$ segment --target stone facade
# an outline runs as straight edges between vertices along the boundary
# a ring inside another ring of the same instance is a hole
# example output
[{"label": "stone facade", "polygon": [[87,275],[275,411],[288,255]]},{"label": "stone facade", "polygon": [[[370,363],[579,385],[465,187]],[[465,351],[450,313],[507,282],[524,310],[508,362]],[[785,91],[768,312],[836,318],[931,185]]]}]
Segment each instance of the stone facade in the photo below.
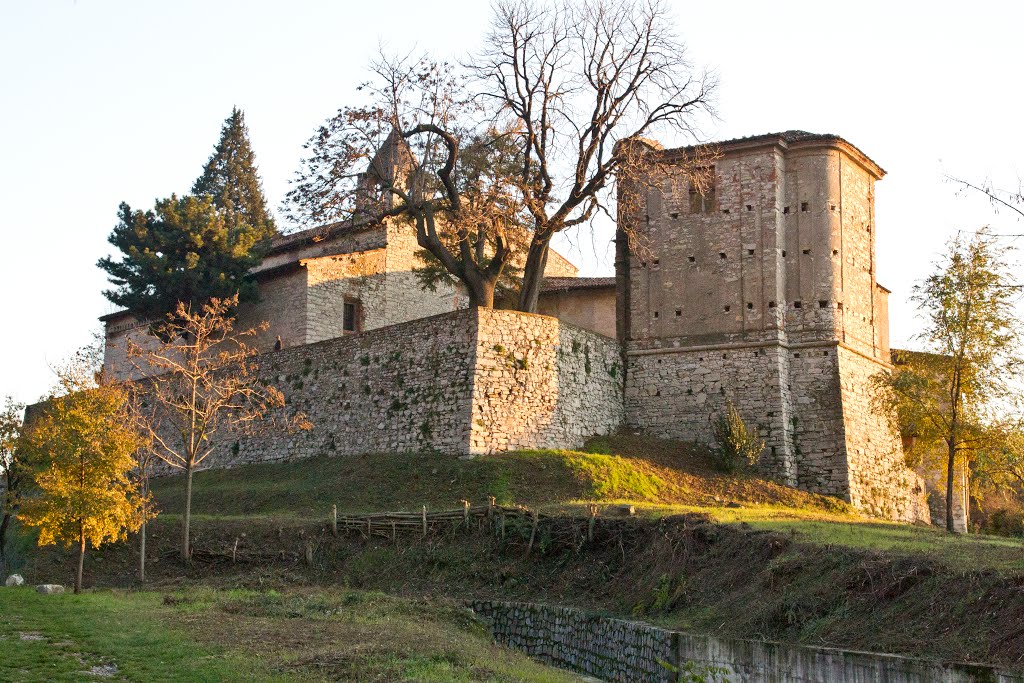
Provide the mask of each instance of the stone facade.
[{"label": "stone facade", "polygon": [[876,284],[874,257],[874,183],[885,173],[861,152],[838,137],[792,132],[721,143],[708,187],[697,189],[683,169],[693,150],[649,150],[658,157],[660,171],[640,187],[641,203],[621,218],[620,230],[635,230],[646,248],[638,254],[620,247],[617,255],[618,331],[626,352],[626,422],[659,436],[709,441],[713,419],[732,401],[748,424],[756,425],[767,442],[761,468],[793,486],[840,497],[873,514],[908,521],[928,518],[922,482],[905,467],[898,437],[870,406],[871,375],[890,371],[887,324],[887,291]]},{"label": "stone facade", "polygon": [[640,622],[603,617],[570,608],[534,604],[475,601],[469,605],[500,644],[520,650],[543,662],[616,683],[691,681],[742,683],[834,683],[842,680],[863,683],[918,683],[922,681],[949,683],[1018,683],[1024,680],[1022,672],[978,664],[963,665],[884,654],[731,639],[671,631]]},{"label": "stone facade", "polygon": [[314,427],[308,431],[261,430],[252,435],[222,433],[204,468],[286,461],[326,454],[344,456],[378,453],[434,451],[454,455],[475,455],[517,448],[579,447],[588,436],[613,432],[622,424],[623,410],[618,346],[611,340],[551,318],[505,311],[465,309],[356,334],[267,353],[259,357],[260,377],[282,389],[287,405],[272,418],[282,423],[299,411],[306,414]]},{"label": "stone facade", "polygon": [[[655,436],[709,442],[714,421],[730,401],[767,441],[760,465],[764,473],[792,486],[842,498],[873,515],[907,521],[929,519],[922,480],[904,466],[900,439],[871,405],[871,376],[890,371],[887,291],[875,281],[874,184],[885,172],[855,147],[838,137],[793,131],[721,143],[707,171],[708,186],[694,186],[687,171],[694,149],[662,150],[654,143],[637,141],[658,163],[647,182],[634,185],[642,201],[621,206],[615,278],[578,278],[576,267],[557,254],[550,255],[538,310],[554,318],[489,310],[431,319],[465,309],[468,297],[453,285],[424,290],[416,276],[418,247],[411,227],[400,222],[334,225],[279,238],[255,274],[261,282],[261,302],[239,308],[239,328],[270,323],[256,340],[257,349],[269,353],[279,338],[285,351],[266,355],[272,365],[285,364],[291,402],[327,426],[310,436],[238,446],[252,460],[299,457],[330,447],[362,452],[424,448],[473,454],[532,447],[567,447],[621,422]],[[107,369],[120,378],[132,375],[122,353],[126,336],[144,338],[145,324],[116,313],[107,317]],[[638,236],[643,249],[627,250],[626,231]],[[439,367],[436,376],[422,376],[424,362]],[[370,366],[359,367],[355,356],[371,358]],[[308,385],[308,371],[325,379]]]}]

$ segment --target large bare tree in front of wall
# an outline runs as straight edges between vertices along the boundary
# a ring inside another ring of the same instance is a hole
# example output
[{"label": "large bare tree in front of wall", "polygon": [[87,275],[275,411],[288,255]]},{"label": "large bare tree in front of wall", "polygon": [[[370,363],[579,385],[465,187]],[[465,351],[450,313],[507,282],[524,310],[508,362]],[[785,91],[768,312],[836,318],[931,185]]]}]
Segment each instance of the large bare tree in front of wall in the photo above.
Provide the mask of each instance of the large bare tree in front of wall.
[{"label": "large bare tree in front of wall", "polygon": [[368,97],[364,104],[342,108],[320,128],[306,145],[309,155],[304,159],[283,207],[288,217],[297,224],[373,224],[389,220],[405,222],[414,230],[424,263],[420,273],[426,285],[434,287],[441,281],[458,281],[466,288],[472,306],[492,307],[495,289],[524,239],[526,212],[508,175],[518,168],[517,151],[506,133],[491,126],[451,65],[430,60],[382,56],[371,66],[372,78],[359,89]]},{"label": "large bare tree in front of wall", "polygon": [[697,122],[702,115],[711,113],[716,80],[705,71],[695,70],[687,59],[685,47],[677,35],[667,3],[660,0],[605,0],[544,3],[531,0],[498,0],[484,50],[472,60],[469,69],[481,98],[499,128],[514,131],[520,164],[516,178],[516,186],[531,217],[530,239],[517,308],[526,312],[535,312],[553,235],[588,222],[601,213],[613,218],[631,207],[615,206],[611,186],[616,182],[632,182],[650,174],[650,155],[620,154],[623,140],[665,136],[688,143],[701,142]]},{"label": "large bare tree in front of wall", "polygon": [[[516,308],[535,313],[552,237],[604,214],[615,219],[616,207],[612,190],[616,181],[636,186],[648,184],[656,155],[636,152],[650,147],[619,144],[647,136],[666,136],[689,143],[699,142],[698,117],[710,112],[715,79],[691,67],[666,4],[658,0],[605,0],[549,3],[504,0],[495,4],[493,22],[482,50],[459,69],[430,60],[380,59],[373,67],[374,78],[362,88],[370,100],[363,106],[343,108],[314,135],[284,208],[290,219],[299,224],[374,221],[401,216],[415,226],[418,243],[429,256],[428,262],[465,284],[473,305],[491,306],[496,284],[510,266],[523,269]],[[701,164],[683,162],[674,169],[698,174]]]},{"label": "large bare tree in front of wall", "polygon": [[139,395],[134,402],[141,412],[139,421],[150,441],[153,455],[171,468],[182,471],[185,477],[185,497],[182,523],[181,556],[186,565],[191,561],[190,531],[193,476],[231,432],[249,432],[274,428],[310,428],[304,415],[296,414],[283,423],[272,420],[272,412],[284,406],[284,397],[278,389],[263,382],[257,373],[256,350],[246,342],[256,333],[255,329],[236,331],[231,313],[237,305],[237,298],[212,300],[196,310],[182,303],[157,329],[159,344],[145,348],[129,340],[128,353],[142,377],[133,384]]}]

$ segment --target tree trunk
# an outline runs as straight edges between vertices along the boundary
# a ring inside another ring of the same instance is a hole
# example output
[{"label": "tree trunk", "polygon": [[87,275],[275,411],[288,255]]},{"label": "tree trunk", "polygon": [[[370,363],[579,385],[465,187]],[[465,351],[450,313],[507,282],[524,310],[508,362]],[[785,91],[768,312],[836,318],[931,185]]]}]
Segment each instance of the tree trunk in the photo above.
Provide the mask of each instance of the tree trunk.
[{"label": "tree trunk", "polygon": [[181,550],[181,557],[184,564],[189,567],[191,560],[190,535],[190,519],[191,509],[192,487],[193,469],[191,465],[186,466],[186,480],[185,503],[183,518],[183,532]]},{"label": "tree trunk", "polygon": [[86,538],[84,530],[84,525],[80,522],[79,547],[79,551],[77,569],[74,590],[75,594],[81,594],[83,575],[84,559],[86,548]]},{"label": "tree trunk", "polygon": [[955,533],[953,521],[953,485],[955,470],[955,457],[956,451],[955,440],[947,442],[948,446],[947,478],[946,495],[946,530],[951,533]]},{"label": "tree trunk", "polygon": [[518,306],[519,311],[529,313],[535,313],[537,309],[540,290],[543,281],[549,249],[551,233],[541,236],[535,236],[531,243],[524,269],[523,279]]},{"label": "tree trunk", "polygon": [[0,520],[0,575],[6,575],[8,570],[6,552],[7,536],[12,513],[5,512]]},{"label": "tree trunk", "polygon": [[143,584],[145,583],[145,522],[142,522],[142,525],[138,527],[138,583]]},{"label": "tree trunk", "polygon": [[[142,508],[142,522],[140,526],[139,568],[139,579],[140,583],[145,583],[146,547],[146,539],[148,512],[148,504],[144,502]],[[142,493],[144,501],[148,493],[148,476],[144,476],[142,483]]]},{"label": "tree trunk", "polygon": [[483,275],[472,276],[468,273],[464,280],[469,296],[469,304],[470,308],[494,308],[494,296],[496,285],[496,279],[491,279]]}]

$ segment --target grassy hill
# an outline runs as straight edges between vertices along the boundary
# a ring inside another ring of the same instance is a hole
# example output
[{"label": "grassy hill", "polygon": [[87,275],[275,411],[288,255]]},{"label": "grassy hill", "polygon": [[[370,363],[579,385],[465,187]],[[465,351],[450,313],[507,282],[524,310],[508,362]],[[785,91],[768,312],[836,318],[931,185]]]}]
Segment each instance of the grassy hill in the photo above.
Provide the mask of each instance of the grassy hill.
[{"label": "grassy hill", "polygon": [[[1017,539],[986,536],[951,537],[938,529],[891,523],[864,516],[839,499],[809,493],[752,476],[728,476],[716,472],[703,451],[688,444],[633,436],[595,438],[581,451],[517,451],[466,460],[437,454],[382,454],[343,458],[324,456],[283,464],[244,466],[195,474],[193,512],[198,518],[231,519],[259,518],[298,521],[325,520],[336,503],[340,512],[419,511],[424,504],[431,510],[458,508],[463,499],[479,504],[492,495],[502,505],[519,504],[553,513],[583,514],[589,502],[604,507],[626,503],[634,505],[639,515],[651,518],[699,511],[720,522],[745,525],[752,529],[782,532],[811,543],[907,553],[933,553],[961,568],[988,567],[1003,570],[1024,570],[1024,545]],[[182,511],[184,484],[182,476],[156,478],[151,488],[164,518],[176,516]]]},{"label": "grassy hill", "polygon": [[[407,597],[442,596],[454,600],[476,597],[559,603],[645,619],[669,626],[731,637],[765,639],[970,661],[1018,664],[1024,655],[1024,547],[1019,540],[980,536],[954,537],[932,528],[889,523],[866,518],[836,499],[813,495],[754,477],[727,477],[713,471],[700,452],[682,444],[627,437],[597,439],[581,451],[528,451],[464,460],[432,454],[331,458],[203,472],[195,477],[193,540],[203,559],[187,571],[176,561],[182,478],[158,478],[153,487],[163,514],[151,525],[149,548],[151,585],[171,590],[215,587],[224,590],[374,590]],[[327,520],[332,503],[343,512],[453,509],[462,498],[481,504],[487,496],[561,515],[540,528],[535,546],[528,524],[499,535],[494,527],[465,528],[457,524],[430,534],[368,539],[361,532],[333,537]],[[86,585],[117,587],[134,586],[135,546],[123,543],[91,554],[86,563]],[[73,566],[66,550],[33,551],[24,569],[28,581],[68,581]],[[591,502],[602,508],[594,540],[558,533],[557,524],[587,528],[580,516]],[[611,506],[625,501],[637,507],[635,518],[613,518]]]}]

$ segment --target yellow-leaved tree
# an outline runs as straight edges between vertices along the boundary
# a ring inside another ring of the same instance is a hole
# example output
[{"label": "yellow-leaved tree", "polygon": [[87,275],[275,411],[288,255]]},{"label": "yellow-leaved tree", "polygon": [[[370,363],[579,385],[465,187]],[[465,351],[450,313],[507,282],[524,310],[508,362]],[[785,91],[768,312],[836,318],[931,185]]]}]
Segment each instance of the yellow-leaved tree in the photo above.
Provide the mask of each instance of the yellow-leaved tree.
[{"label": "yellow-leaved tree", "polygon": [[34,492],[23,499],[18,518],[27,526],[39,528],[39,546],[58,544],[78,547],[78,559],[74,591],[81,592],[84,560],[87,544],[97,549],[102,543],[122,540],[142,524],[144,496],[140,495],[130,473],[136,466],[134,455],[146,443],[128,408],[128,392],[124,384],[106,381],[95,372],[95,350],[84,350],[57,372],[59,382],[26,425],[23,444],[33,465]]}]

